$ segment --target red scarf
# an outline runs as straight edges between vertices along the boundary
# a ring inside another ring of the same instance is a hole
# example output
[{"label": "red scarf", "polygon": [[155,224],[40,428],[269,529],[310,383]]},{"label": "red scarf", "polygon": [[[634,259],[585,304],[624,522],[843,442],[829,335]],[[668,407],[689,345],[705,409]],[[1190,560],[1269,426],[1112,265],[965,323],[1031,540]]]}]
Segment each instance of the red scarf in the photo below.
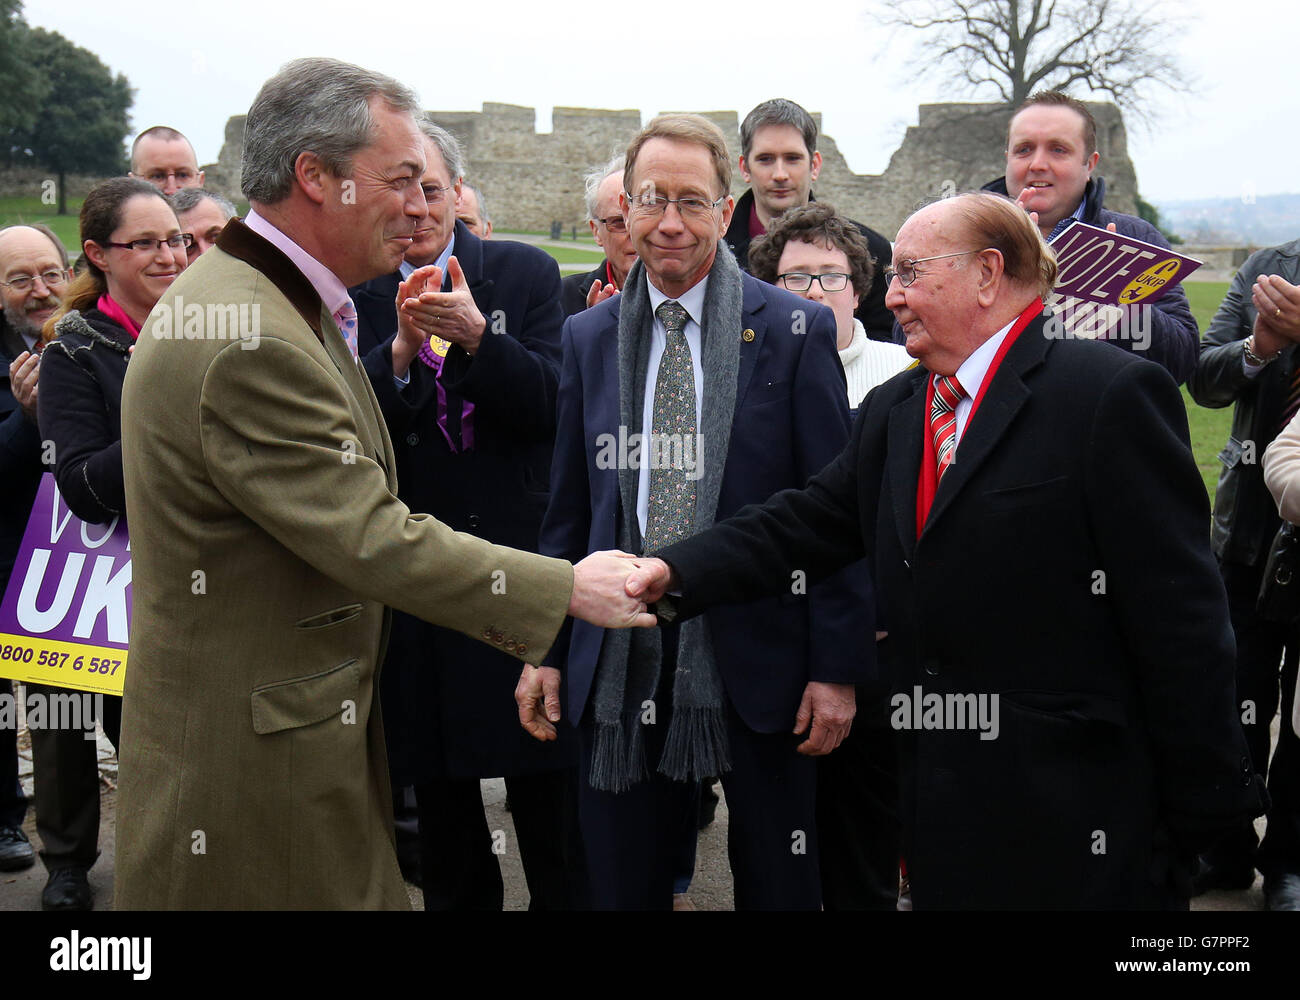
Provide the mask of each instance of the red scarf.
[{"label": "red scarf", "polygon": [[[925,427],[923,438],[923,452],[918,482],[916,514],[916,534],[920,537],[932,507],[938,484],[937,459],[934,442],[929,430],[929,414],[933,405],[934,379],[931,375],[927,380],[925,406],[922,417]],[[974,397],[964,430],[968,432],[977,410],[1003,359],[1020,334],[1043,309],[1042,299],[1035,299],[1020,315],[1000,345]]]},{"label": "red scarf", "polygon": [[107,294],[102,294],[95,305],[97,309],[124,328],[133,338],[138,340],[141,329],[127,314],[119,304]]}]

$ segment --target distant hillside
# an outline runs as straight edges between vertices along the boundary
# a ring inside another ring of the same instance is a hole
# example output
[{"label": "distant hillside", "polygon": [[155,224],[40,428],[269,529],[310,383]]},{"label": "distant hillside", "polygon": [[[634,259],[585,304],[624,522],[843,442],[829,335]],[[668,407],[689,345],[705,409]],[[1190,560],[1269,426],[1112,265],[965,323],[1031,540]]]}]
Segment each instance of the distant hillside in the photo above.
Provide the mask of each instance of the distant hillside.
[{"label": "distant hillside", "polygon": [[1264,246],[1287,242],[1300,236],[1300,193],[1260,196],[1251,203],[1241,197],[1157,202],[1163,226],[1192,243],[1246,244]]}]

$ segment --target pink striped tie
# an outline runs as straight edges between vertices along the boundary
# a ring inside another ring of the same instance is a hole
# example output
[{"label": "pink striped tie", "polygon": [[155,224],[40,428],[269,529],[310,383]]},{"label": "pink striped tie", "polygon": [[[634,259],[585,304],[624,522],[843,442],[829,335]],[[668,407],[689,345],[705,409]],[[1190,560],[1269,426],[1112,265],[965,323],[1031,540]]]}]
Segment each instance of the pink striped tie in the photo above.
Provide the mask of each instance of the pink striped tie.
[{"label": "pink striped tie", "polygon": [[956,406],[967,394],[955,376],[936,376],[932,404],[930,410],[930,432],[933,440],[937,462],[937,474],[940,481],[948,466],[952,463],[956,445]]}]

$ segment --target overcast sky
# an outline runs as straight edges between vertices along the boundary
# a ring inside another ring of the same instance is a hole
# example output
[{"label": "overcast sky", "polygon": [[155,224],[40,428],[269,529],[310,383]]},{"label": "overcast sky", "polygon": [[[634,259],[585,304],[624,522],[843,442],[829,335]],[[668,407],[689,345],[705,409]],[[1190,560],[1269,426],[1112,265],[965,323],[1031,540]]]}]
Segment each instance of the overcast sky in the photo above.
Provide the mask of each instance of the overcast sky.
[{"label": "overcast sky", "polygon": [[[605,15],[589,0],[548,0],[519,15],[523,0],[395,5],[321,0],[307,5],[247,0],[155,6],[66,0],[26,0],[27,23],[51,28],[95,52],[136,88],[132,125],[172,124],[193,139],[201,163],[216,160],[228,116],[245,112],[261,83],[292,57],[334,56],[394,75],[417,90],[425,108],[477,111],[485,100],[536,107],[539,130],[549,131],[552,106],[636,108],[646,117],[661,110],[735,110],[742,114],[764,98],[784,95],[823,115],[823,125],[857,173],[881,173],[921,103],[965,98],[918,78],[911,39],[890,35],[867,16],[863,0],[823,0],[806,6],[781,0],[721,4],[713,0],[660,0],[653,4],[607,4]],[[1184,0],[1190,21],[1175,50],[1198,84],[1193,94],[1160,101],[1165,114],[1151,134],[1129,122],[1129,143],[1143,195],[1153,201],[1300,191],[1300,90],[1296,82],[1297,15],[1293,3],[1253,0],[1230,4]]]}]

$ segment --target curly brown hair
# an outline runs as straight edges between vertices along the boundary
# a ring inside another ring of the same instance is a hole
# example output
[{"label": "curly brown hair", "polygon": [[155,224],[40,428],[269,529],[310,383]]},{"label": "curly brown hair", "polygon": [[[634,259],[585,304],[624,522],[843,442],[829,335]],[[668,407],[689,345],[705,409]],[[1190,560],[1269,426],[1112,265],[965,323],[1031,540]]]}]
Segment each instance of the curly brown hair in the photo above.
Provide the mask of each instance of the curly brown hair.
[{"label": "curly brown hair", "polygon": [[866,240],[851,221],[837,213],[833,206],[826,202],[811,202],[805,206],[784,212],[765,235],[755,239],[748,252],[750,271],[756,277],[770,284],[776,284],[779,262],[788,242],[797,241],[823,245],[843,252],[848,260],[853,290],[860,297],[865,297],[871,289],[874,275],[874,266]]}]

